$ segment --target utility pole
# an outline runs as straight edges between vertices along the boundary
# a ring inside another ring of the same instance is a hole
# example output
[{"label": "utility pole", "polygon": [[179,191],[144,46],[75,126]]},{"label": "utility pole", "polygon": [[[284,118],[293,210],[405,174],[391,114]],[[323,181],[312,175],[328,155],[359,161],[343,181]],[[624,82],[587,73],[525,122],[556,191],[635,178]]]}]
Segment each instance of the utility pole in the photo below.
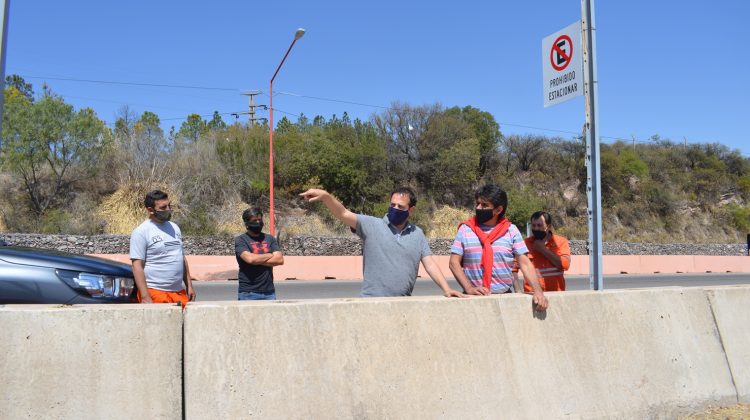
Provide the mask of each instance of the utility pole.
[{"label": "utility pole", "polygon": [[3,16],[0,16],[0,35],[2,38],[0,41],[0,156],[2,153],[2,123],[4,107],[5,72],[6,58],[7,35],[8,31],[8,23],[10,0],[0,0],[0,12]]},{"label": "utility pole", "polygon": [[589,268],[590,287],[594,290],[603,290],[604,286],[602,271],[602,233],[601,210],[600,151],[600,137],[598,131],[598,84],[596,60],[596,27],[594,19],[594,0],[581,0],[582,23],[584,58],[584,92],[586,107],[585,137],[587,142],[587,170],[588,174],[587,185],[588,194],[589,254]]},{"label": "utility pole", "polygon": [[256,118],[255,115],[256,114],[255,109],[258,108],[268,109],[267,105],[255,105],[254,97],[262,93],[260,90],[254,90],[252,91],[243,92],[242,95],[249,97],[249,106],[247,114],[249,115],[248,121],[251,127],[255,125],[256,121],[262,120],[266,118]]}]

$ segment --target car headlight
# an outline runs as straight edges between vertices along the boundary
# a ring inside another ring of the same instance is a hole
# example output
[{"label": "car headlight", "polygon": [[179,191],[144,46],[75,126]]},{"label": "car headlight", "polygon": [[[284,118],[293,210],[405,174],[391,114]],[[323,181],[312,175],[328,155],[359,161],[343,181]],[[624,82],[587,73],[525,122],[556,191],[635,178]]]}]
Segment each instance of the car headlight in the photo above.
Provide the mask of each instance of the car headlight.
[{"label": "car headlight", "polygon": [[125,298],[130,296],[135,286],[135,282],[133,278],[125,277],[116,277],[104,275],[73,271],[61,270],[57,270],[58,276],[67,284],[74,289],[85,293],[94,298]]}]

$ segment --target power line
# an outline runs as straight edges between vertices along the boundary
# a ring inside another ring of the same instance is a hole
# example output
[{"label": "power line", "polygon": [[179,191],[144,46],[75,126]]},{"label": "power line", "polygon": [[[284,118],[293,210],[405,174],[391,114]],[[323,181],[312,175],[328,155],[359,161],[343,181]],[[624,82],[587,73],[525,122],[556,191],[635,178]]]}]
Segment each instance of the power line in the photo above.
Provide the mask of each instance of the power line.
[{"label": "power line", "polygon": [[[189,115],[195,115],[193,114],[188,114],[187,116],[179,117],[159,118],[159,122],[167,121],[182,120],[186,120]],[[234,114],[238,114],[238,112],[217,112],[215,113],[221,116],[233,116]],[[202,118],[209,118],[214,116],[216,114],[212,113],[210,114],[195,114]],[[107,122],[105,119],[99,118],[103,121],[108,125],[114,126],[115,122]]]},{"label": "power line", "polygon": [[152,83],[127,82],[119,81],[96,80],[90,79],[80,79],[55,77],[28,76],[25,78],[32,79],[67,81],[83,83],[95,83],[99,84],[122,85],[134,86],[157,87],[175,88],[184,89],[210,90],[219,91],[237,91],[240,89],[233,88],[213,87],[203,86],[181,85],[160,84]]},{"label": "power line", "polygon": [[515,124],[500,122],[498,122],[499,125],[504,126],[509,126],[526,128],[538,130],[543,131],[557,132],[575,135],[580,135],[580,132],[577,132],[562,130],[546,128],[537,127]]},{"label": "power line", "polygon": [[274,107],[273,110],[277,112],[281,112],[281,113],[297,117],[298,118],[300,118],[300,115],[285,111],[282,110],[278,108]]},{"label": "power line", "polygon": [[90,97],[86,97],[74,95],[69,95],[62,92],[55,92],[64,98],[82,99],[90,101],[112,103],[122,105],[127,105],[138,106],[146,108],[159,108],[166,109],[174,111],[186,111],[183,109],[154,105],[149,105],[137,103],[118,101],[96,98]]},{"label": "power line", "polygon": [[344,100],[312,96],[299,94],[288,92],[276,92],[276,94],[299,97],[317,100],[332,102],[342,103],[360,106],[370,107],[384,109],[393,109],[390,107],[363,103]]},{"label": "power line", "polygon": [[[240,89],[234,88],[203,86],[148,83],[118,81],[87,79],[82,79],[62,77],[54,77],[26,76],[30,79],[41,79],[101,84],[152,87],[158,87],[182,89],[210,90],[217,91],[237,91]],[[387,110],[394,109],[391,107],[385,106],[332,98],[306,95],[290,92],[274,92],[277,94],[305,98],[315,100],[347,104]],[[550,132],[555,132],[574,135],[580,135],[580,133],[571,131],[509,123],[505,122],[497,122],[503,126],[510,126]],[[607,136],[600,135],[600,138],[627,142],[626,138],[621,136],[617,137]],[[300,115],[274,108],[276,111],[299,118]],[[644,144],[652,144],[651,140],[633,140],[633,143]],[[162,121],[182,119],[180,118],[167,118]],[[691,141],[690,144],[703,144],[703,143]],[[743,156],[749,156],[748,154],[740,151]],[[232,114],[234,113],[221,113],[221,115]]]},{"label": "power line", "polygon": [[[237,114],[239,112],[218,112],[218,111],[215,113],[199,115],[199,117],[203,118],[207,118],[212,117],[216,114],[221,115],[221,116],[228,115],[230,116],[234,114]],[[186,116],[184,117],[162,118],[160,118],[160,121],[164,121],[177,120],[185,119],[188,117]],[[193,114],[188,114],[191,115],[195,115]]]}]

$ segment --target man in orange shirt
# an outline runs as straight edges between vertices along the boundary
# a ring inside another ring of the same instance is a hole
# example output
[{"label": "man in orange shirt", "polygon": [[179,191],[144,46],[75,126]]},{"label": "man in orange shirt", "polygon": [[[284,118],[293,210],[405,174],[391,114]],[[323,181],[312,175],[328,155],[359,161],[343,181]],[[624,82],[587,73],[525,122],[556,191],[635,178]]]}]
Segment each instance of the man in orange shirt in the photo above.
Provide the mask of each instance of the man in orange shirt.
[{"label": "man in orange shirt", "polygon": [[[569,243],[567,239],[561,236],[554,234],[552,230],[553,224],[551,215],[543,211],[537,211],[531,217],[531,223],[532,235],[524,240],[529,251],[529,257],[537,272],[537,277],[544,291],[564,291],[566,287],[563,272],[569,269],[571,260]],[[524,282],[524,290],[528,292],[533,291],[528,283]]]}]

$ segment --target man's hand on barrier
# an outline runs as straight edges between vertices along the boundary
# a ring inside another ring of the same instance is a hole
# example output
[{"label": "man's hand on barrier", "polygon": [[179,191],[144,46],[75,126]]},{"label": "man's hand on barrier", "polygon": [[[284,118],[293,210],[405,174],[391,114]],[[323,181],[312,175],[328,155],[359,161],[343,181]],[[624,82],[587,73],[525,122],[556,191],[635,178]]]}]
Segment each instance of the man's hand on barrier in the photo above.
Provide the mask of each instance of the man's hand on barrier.
[{"label": "man's hand on barrier", "polygon": [[468,295],[483,295],[485,296],[490,295],[490,291],[486,288],[482,286],[478,287],[471,287],[469,288],[464,292]]},{"label": "man's hand on barrier", "polygon": [[464,298],[469,297],[458,291],[451,289],[447,290],[449,291],[444,292],[444,297],[453,297]]},{"label": "man's hand on barrier", "polygon": [[548,301],[546,297],[541,291],[539,292],[535,292],[533,295],[532,301],[533,301],[535,308],[535,310],[540,311],[545,311],[548,307]]}]

